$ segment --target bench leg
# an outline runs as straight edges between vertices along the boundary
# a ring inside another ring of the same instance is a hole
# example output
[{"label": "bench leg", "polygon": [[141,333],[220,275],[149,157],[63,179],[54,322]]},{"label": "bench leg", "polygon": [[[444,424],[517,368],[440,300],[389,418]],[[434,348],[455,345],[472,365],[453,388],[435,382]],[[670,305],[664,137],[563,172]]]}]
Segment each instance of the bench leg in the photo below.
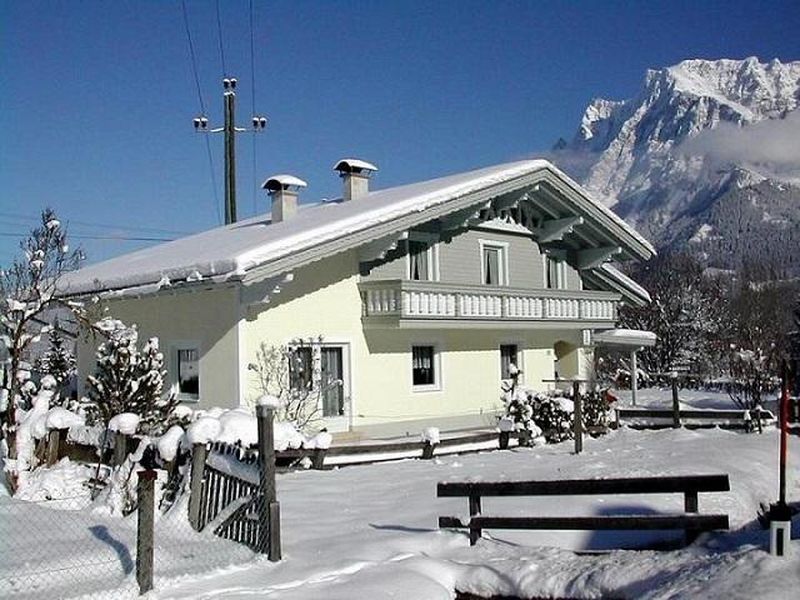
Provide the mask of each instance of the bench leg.
[{"label": "bench leg", "polygon": [[[698,492],[696,491],[686,491],[684,494],[684,509],[686,513],[691,513],[695,514],[699,511]],[[700,532],[695,529],[686,529],[684,533],[684,539],[687,546],[692,544],[697,538]]]}]

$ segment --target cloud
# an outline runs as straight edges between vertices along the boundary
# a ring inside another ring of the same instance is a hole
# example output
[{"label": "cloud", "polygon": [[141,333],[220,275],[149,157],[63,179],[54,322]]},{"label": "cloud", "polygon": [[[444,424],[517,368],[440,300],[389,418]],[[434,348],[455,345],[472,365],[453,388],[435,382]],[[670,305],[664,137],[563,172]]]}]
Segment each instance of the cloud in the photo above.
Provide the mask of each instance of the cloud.
[{"label": "cloud", "polygon": [[679,153],[691,156],[702,156],[712,164],[734,164],[754,168],[762,173],[767,172],[778,177],[789,175],[795,177],[800,170],[800,110],[794,110],[782,119],[769,119],[741,127],[728,123],[721,123],[714,129],[704,131],[682,143],[677,149]]}]

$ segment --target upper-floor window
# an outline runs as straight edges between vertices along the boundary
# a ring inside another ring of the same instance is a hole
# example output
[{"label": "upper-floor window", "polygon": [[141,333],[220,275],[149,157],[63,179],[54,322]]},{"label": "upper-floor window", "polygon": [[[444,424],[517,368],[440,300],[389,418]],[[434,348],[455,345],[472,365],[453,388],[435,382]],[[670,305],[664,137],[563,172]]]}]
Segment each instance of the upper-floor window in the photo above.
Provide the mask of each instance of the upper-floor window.
[{"label": "upper-floor window", "polygon": [[407,264],[408,268],[408,279],[415,281],[433,281],[438,280],[438,254],[435,239],[423,233],[416,232],[412,232],[412,237],[407,240],[408,260]]},{"label": "upper-floor window", "polygon": [[546,255],[545,260],[545,268],[546,288],[551,289],[566,289],[566,262],[550,255]]},{"label": "upper-floor window", "polygon": [[429,246],[426,242],[409,240],[408,244],[409,250],[409,279],[419,281],[428,281],[432,279],[431,274],[431,263],[429,253]]},{"label": "upper-floor window", "polygon": [[486,241],[480,240],[481,269],[481,283],[486,285],[501,286],[508,285],[509,281],[508,272],[508,244],[499,242]]}]

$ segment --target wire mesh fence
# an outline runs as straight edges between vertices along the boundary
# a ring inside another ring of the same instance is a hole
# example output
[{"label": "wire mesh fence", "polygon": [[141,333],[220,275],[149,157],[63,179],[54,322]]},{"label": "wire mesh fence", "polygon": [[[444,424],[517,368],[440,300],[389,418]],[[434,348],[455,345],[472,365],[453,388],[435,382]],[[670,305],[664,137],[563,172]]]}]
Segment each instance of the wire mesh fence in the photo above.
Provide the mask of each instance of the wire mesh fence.
[{"label": "wire mesh fence", "polygon": [[[64,486],[62,479],[76,476],[76,464],[64,460],[51,467],[38,470],[52,482],[52,491],[37,484],[38,494],[0,497],[0,597],[18,600],[33,598],[122,598],[138,596],[140,590],[137,574],[137,534],[140,516],[137,480],[139,472],[124,474],[125,464],[118,471],[123,477],[110,478],[108,485],[93,499],[91,489],[77,485]],[[251,560],[256,554],[252,546],[222,537],[218,531],[223,523],[231,530],[244,531],[245,524],[259,511],[258,503],[248,496],[233,505],[222,493],[212,495],[209,500],[216,505],[216,515],[198,531],[188,518],[189,494],[181,490],[165,502],[165,494],[169,489],[167,471],[158,470],[154,488],[152,539],[152,576],[156,589],[175,576],[199,573]],[[180,480],[188,482],[188,472],[185,468]],[[58,494],[67,488],[71,495]],[[121,506],[128,507],[125,511],[116,510]],[[116,484],[125,478],[123,487]],[[233,482],[225,485],[233,490]]]}]

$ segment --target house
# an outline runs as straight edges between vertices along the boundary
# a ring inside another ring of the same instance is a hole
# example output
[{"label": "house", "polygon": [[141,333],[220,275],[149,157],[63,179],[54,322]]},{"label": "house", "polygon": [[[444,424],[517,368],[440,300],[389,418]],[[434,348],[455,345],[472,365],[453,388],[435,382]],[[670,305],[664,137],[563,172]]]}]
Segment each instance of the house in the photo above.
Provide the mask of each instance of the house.
[{"label": "house", "polygon": [[[285,344],[299,338],[322,338],[302,358],[320,365],[321,380],[342,382],[325,388],[321,402],[326,424],[333,431],[365,432],[376,435],[419,431],[425,424],[450,429],[492,424],[500,404],[499,386],[513,362],[522,370],[525,386],[543,389],[555,378],[587,377],[592,372],[593,332],[615,328],[620,302],[640,305],[649,301],[647,292],[615,268],[610,261],[647,260],[656,252],[644,238],[546,160],[525,160],[372,192],[368,187],[377,167],[362,160],[346,159],[335,164],[344,186],[342,198],[311,205],[297,203],[305,182],[289,175],[272,176],[263,184],[272,200],[270,213],[129,254],[75,271],[64,282],[64,295],[99,295],[114,317],[138,325],[142,336],[159,335],[173,387],[185,402],[198,407],[245,405],[260,394],[251,365],[261,344]],[[81,386],[93,367],[93,348],[85,344],[78,350]]]}]

